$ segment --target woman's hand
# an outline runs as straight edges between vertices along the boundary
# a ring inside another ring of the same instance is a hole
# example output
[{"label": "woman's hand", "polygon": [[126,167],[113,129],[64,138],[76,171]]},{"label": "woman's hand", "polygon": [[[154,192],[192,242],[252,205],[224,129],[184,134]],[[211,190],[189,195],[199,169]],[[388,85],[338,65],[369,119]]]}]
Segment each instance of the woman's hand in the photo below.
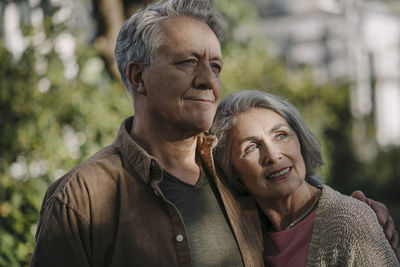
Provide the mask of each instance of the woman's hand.
[{"label": "woman's hand", "polygon": [[395,225],[393,220],[389,213],[387,207],[382,203],[371,199],[366,197],[363,192],[359,191],[352,192],[352,197],[362,201],[368,204],[375,212],[379,222],[382,226],[384,230],[385,235],[389,242],[397,257],[400,262],[400,256],[399,237],[398,233],[395,229]]}]

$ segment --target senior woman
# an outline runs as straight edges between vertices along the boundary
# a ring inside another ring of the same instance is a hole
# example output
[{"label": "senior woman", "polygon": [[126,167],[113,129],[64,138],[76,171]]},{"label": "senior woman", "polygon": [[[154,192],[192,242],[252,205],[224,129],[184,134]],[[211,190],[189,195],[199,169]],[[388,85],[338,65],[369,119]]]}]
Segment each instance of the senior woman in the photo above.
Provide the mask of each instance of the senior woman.
[{"label": "senior woman", "polygon": [[224,173],[227,180],[238,194],[250,193],[258,203],[264,239],[264,262],[268,266],[400,266],[395,254],[386,238],[374,212],[368,205],[351,197],[345,196],[325,185],[316,186],[305,181],[315,174],[315,170],[322,165],[321,149],[318,141],[303,122],[296,108],[280,97],[264,92],[250,90],[226,97],[219,106],[211,130],[220,139],[214,151],[216,164]]}]

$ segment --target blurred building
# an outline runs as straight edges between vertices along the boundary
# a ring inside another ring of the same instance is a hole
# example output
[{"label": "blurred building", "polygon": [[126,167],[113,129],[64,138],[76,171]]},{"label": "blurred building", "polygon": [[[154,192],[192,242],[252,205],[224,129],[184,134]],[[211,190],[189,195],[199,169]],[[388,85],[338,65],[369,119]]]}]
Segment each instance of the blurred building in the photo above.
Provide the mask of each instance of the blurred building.
[{"label": "blurred building", "polygon": [[[256,5],[262,19],[262,30],[271,42],[271,54],[279,57],[283,57],[291,69],[295,70],[303,66],[314,66],[316,81],[322,82],[339,79],[350,80],[352,84],[351,99],[352,112],[356,120],[355,134],[360,139],[365,131],[363,124],[364,117],[373,115],[377,128],[376,136],[378,144],[383,147],[400,146],[400,1],[360,0],[250,0]],[[0,1],[0,36],[4,37],[5,45],[17,61],[31,42],[39,48],[37,70],[43,74],[46,70],[42,54],[46,54],[53,44],[65,64],[65,78],[74,78],[78,71],[73,51],[77,39],[67,31],[59,36],[53,43],[47,42],[43,27],[44,13],[49,13],[53,7],[52,23],[71,25],[85,30],[86,41],[91,40],[95,32],[93,22],[89,21],[88,0],[83,1],[86,5],[76,0],[23,0],[11,1]],[[33,37],[28,38],[22,34],[20,24],[31,24],[35,29]]]},{"label": "blurred building", "polygon": [[257,7],[262,19],[262,30],[271,42],[271,54],[283,58],[293,71],[302,66],[314,66],[316,80],[322,82],[339,79],[344,79],[352,82],[351,100],[352,112],[359,126],[354,128],[358,137],[363,135],[363,120],[368,116],[373,116],[377,127],[376,135],[378,144],[383,148],[400,145],[400,5],[400,1],[358,0],[252,0]]}]

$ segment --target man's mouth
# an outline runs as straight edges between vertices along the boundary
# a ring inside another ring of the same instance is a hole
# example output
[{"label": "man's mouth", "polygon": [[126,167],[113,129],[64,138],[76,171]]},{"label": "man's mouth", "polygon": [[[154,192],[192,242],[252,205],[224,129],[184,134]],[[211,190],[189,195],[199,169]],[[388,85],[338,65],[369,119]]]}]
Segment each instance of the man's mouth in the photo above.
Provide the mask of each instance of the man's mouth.
[{"label": "man's mouth", "polygon": [[271,174],[266,177],[268,179],[274,179],[285,175],[290,172],[291,168],[292,167],[288,167],[278,171]]},{"label": "man's mouth", "polygon": [[213,99],[197,98],[186,98],[186,100],[192,101],[205,102],[210,103],[214,103],[214,100]]}]

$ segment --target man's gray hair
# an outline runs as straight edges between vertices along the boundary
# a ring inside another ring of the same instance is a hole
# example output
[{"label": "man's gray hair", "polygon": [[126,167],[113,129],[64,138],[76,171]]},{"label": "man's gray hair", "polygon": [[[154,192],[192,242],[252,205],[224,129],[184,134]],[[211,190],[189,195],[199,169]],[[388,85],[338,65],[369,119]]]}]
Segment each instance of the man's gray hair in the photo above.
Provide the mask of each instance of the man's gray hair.
[{"label": "man's gray hair", "polygon": [[221,43],[226,28],[222,18],[219,13],[215,10],[214,5],[212,0],[173,0],[163,1],[161,0],[140,9],[136,12],[125,22],[120,31],[117,40],[115,50],[115,57],[121,77],[124,83],[133,98],[133,94],[131,84],[126,76],[126,72],[128,64],[133,61],[142,62],[146,64],[150,64],[157,51],[162,44],[162,36],[160,33],[160,23],[164,20],[168,18],[180,16],[188,16],[205,22],[213,31]]},{"label": "man's gray hair", "polygon": [[306,167],[306,177],[310,177],[315,174],[316,169],[323,164],[321,148],[318,140],[307,127],[303,121],[299,112],[294,106],[282,98],[272,94],[255,90],[245,90],[236,94],[232,94],[226,97],[218,106],[212,127],[211,126],[210,132],[216,135],[219,139],[213,153],[216,164],[221,170],[226,178],[239,193],[249,193],[244,186],[239,180],[231,160],[231,150],[230,135],[232,130],[235,125],[237,116],[254,108],[264,108],[275,112],[284,118],[288,124],[298,137],[301,147],[301,151]]}]

